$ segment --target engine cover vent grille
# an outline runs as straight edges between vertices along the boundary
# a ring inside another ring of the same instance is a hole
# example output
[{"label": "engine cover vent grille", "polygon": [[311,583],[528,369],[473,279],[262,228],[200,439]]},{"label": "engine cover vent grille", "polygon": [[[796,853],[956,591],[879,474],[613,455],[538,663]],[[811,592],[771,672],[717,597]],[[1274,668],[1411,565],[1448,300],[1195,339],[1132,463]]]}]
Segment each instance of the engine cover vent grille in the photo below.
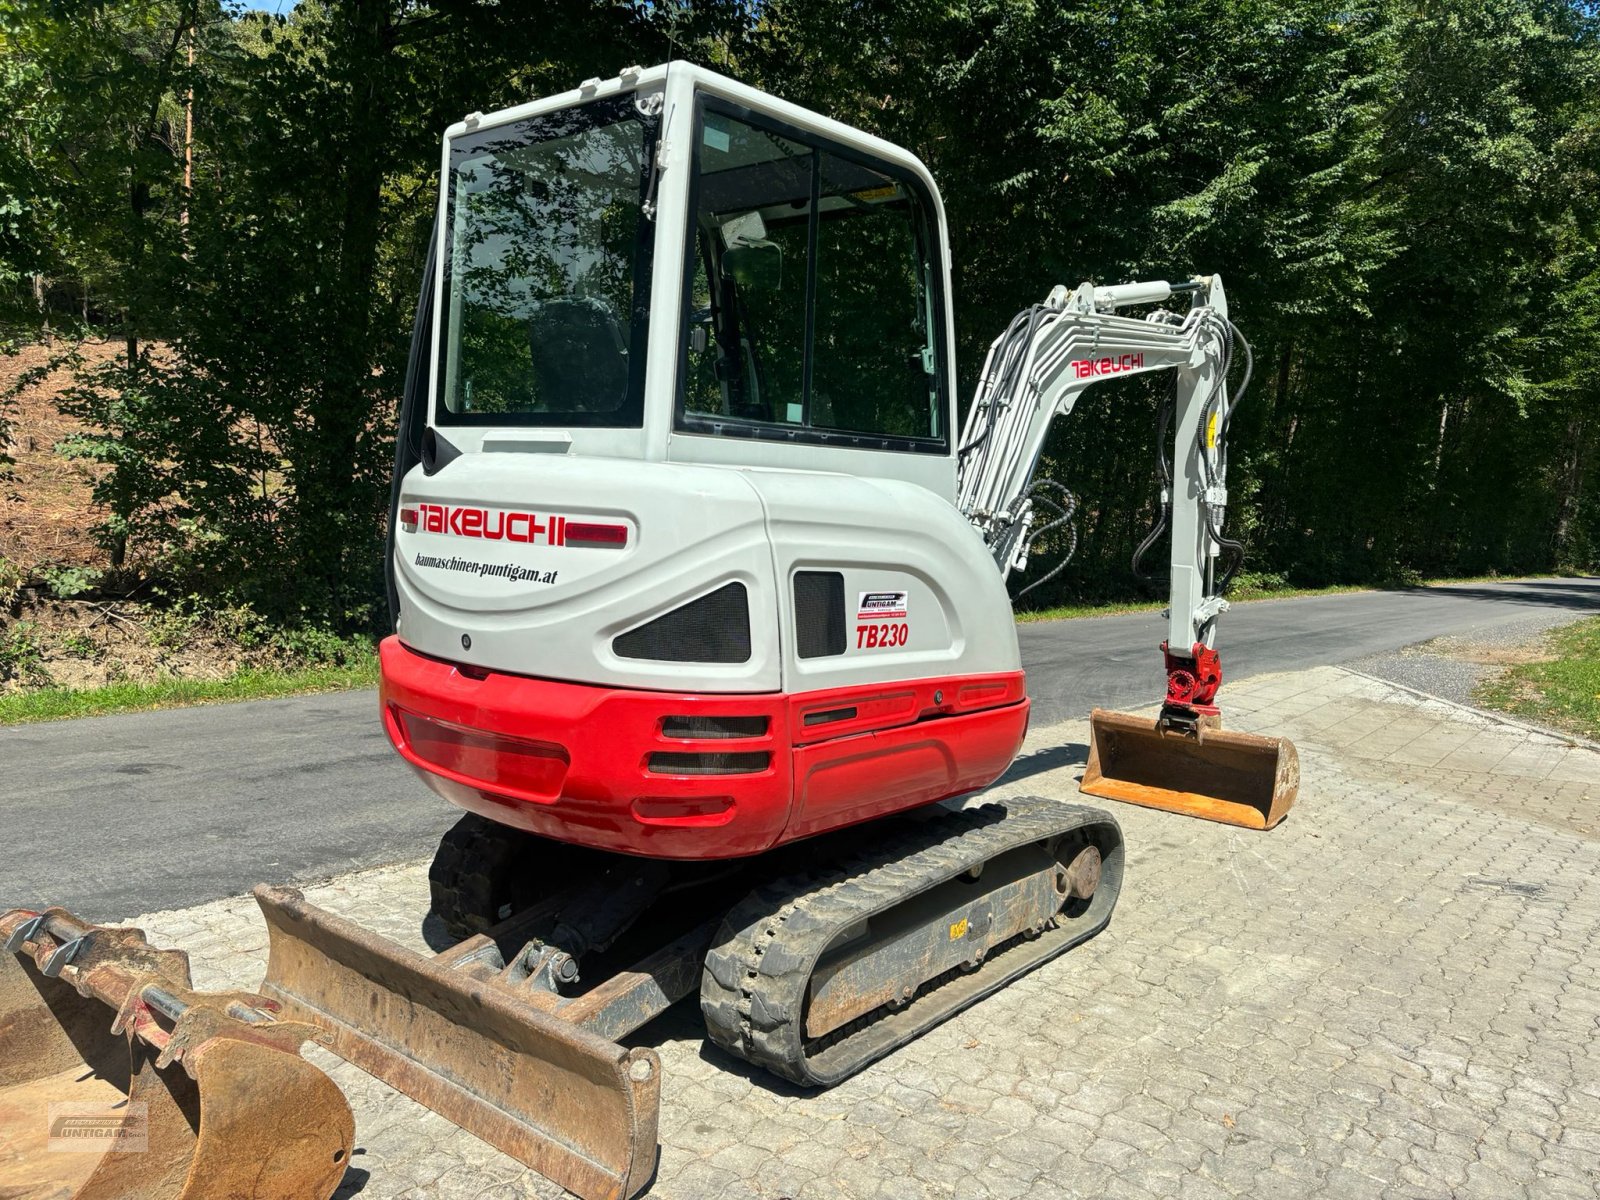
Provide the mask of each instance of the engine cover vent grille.
[{"label": "engine cover vent grille", "polygon": [[798,657],[803,659],[839,655],[847,650],[843,575],[838,572],[801,571],[794,576],[794,601]]},{"label": "engine cover vent grille", "polygon": [[732,739],[762,737],[767,735],[770,720],[764,716],[749,717],[737,716],[669,716],[664,719],[662,731],[664,737],[691,739]]},{"label": "engine cover vent grille", "polygon": [[649,756],[648,769],[651,773],[686,775],[737,775],[758,773],[767,770],[772,759],[769,752],[656,752]]},{"label": "engine cover vent grille", "polygon": [[732,582],[613,639],[613,650],[619,657],[670,662],[743,663],[751,658],[751,636],[746,588],[742,583]]}]

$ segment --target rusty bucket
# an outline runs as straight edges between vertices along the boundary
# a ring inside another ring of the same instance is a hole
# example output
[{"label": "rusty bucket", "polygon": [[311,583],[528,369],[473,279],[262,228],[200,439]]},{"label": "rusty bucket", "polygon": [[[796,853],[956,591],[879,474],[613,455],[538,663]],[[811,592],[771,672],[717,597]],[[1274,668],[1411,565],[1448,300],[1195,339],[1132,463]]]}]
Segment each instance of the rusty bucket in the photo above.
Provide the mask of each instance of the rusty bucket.
[{"label": "rusty bucket", "polygon": [[272,1002],[255,994],[194,992],[185,953],[151,948],[141,930],[88,925],[60,909],[12,910],[0,920],[0,1195],[17,1200],[327,1200],[346,1173],[355,1127],[348,1103],[330,1079],[299,1056],[300,1045],[318,1034],[308,1026],[275,1020]]},{"label": "rusty bucket", "polygon": [[1156,719],[1095,708],[1091,715],[1091,743],[1088,763],[1079,787],[1083,793],[1253,829],[1271,829],[1286,816],[1298,795],[1299,765],[1296,748],[1288,739],[1222,730],[1219,726],[1202,724],[1187,733],[1162,728]]}]

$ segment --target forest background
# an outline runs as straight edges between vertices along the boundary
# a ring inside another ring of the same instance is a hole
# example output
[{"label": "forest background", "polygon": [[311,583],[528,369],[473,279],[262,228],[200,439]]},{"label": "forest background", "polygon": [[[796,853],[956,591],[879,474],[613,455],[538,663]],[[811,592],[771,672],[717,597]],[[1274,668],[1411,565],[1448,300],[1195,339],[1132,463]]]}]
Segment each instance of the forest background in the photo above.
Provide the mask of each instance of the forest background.
[{"label": "forest background", "polygon": [[[1223,272],[1237,323],[1255,345],[1255,380],[1232,428],[1229,531],[1248,545],[1247,587],[1396,586],[1430,577],[1590,570],[1600,564],[1600,203],[1600,9],[1574,0],[644,0],[623,3],[468,0],[303,0],[282,16],[212,0],[0,0],[0,352],[0,532],[0,684],[43,683],[73,637],[86,663],[121,624],[168,648],[205,636],[279,665],[358,658],[387,623],[381,565],[395,415],[436,191],[439,136],[450,122],[670,57],[691,59],[910,147],[939,180],[951,224],[960,387],[969,396],[989,340],[1055,284]],[[1043,606],[1141,597],[1128,559],[1154,517],[1156,388],[1118,382],[1097,388],[1052,437],[1044,470],[1080,497],[1076,559],[1027,602]],[[43,394],[61,422],[42,450],[84,483],[70,518],[92,533],[91,552],[55,557],[30,531],[44,490],[19,474],[18,423]],[[41,605],[78,604],[53,633]]]}]

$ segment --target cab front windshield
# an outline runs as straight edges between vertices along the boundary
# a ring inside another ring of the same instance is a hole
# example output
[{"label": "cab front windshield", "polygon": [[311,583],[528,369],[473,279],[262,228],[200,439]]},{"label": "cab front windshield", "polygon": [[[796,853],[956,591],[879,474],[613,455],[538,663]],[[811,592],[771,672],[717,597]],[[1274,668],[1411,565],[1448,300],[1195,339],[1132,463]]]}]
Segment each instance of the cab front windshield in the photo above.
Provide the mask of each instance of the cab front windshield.
[{"label": "cab front windshield", "polygon": [[642,379],[652,225],[642,212],[655,131],[628,97],[598,101],[451,139],[440,381],[439,423],[638,427],[642,419]]}]

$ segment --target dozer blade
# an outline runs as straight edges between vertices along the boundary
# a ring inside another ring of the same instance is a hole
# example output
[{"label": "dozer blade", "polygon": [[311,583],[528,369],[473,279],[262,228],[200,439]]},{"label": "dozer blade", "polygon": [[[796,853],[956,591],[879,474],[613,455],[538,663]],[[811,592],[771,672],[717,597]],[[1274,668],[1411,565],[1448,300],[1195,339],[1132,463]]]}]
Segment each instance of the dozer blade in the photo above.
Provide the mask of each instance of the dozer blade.
[{"label": "dozer blade", "polygon": [[185,953],[152,948],[140,930],[89,925],[58,909],[12,911],[0,917],[0,1198],[20,1200],[326,1200],[341,1182],[353,1147],[354,1125],[349,1105],[330,1079],[298,1055],[301,1043],[319,1036],[313,1027],[275,1020],[273,1003],[255,994],[193,992]]},{"label": "dozer blade", "polygon": [[1084,793],[1253,829],[1271,829],[1286,816],[1297,796],[1299,781],[1298,754],[1288,739],[1230,731],[1202,724],[1192,735],[1159,729],[1156,720],[1097,708],[1091,713],[1091,754],[1079,788]]},{"label": "dozer blade", "polygon": [[269,928],[271,955],[263,990],[293,1015],[329,1031],[333,1051],[586,1200],[630,1198],[648,1183],[656,1163],[660,1063],[651,1049],[626,1049],[551,1013],[556,997],[469,971],[464,955],[449,950],[435,959],[418,954],[306,902],[297,890],[262,886],[254,891]]}]

